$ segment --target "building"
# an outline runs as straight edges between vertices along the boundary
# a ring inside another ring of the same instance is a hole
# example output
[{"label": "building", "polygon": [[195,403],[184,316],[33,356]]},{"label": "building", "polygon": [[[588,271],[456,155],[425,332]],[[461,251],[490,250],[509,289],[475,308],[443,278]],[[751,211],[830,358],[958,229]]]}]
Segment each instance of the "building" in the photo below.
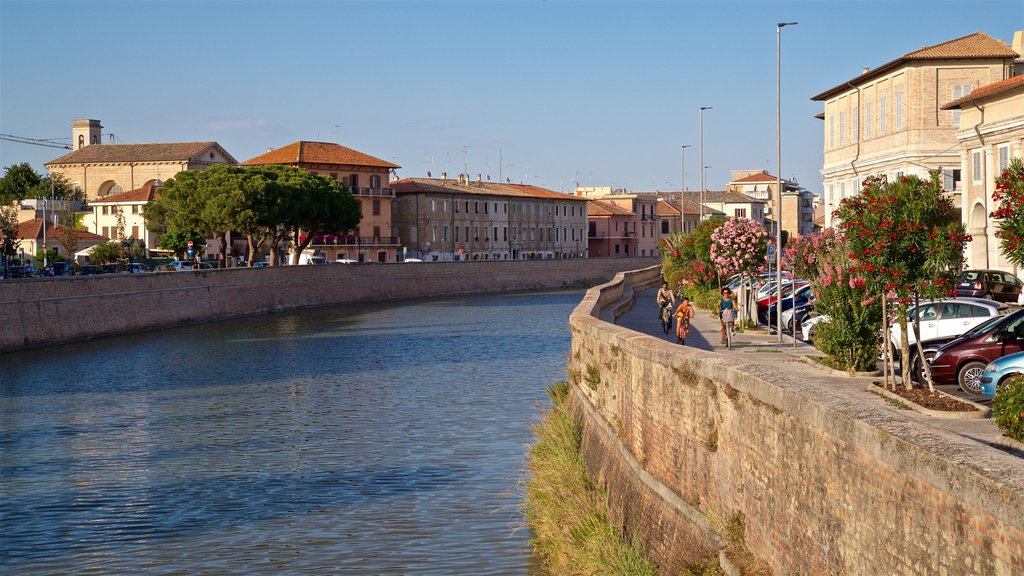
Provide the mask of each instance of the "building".
[{"label": "building", "polygon": [[824,121],[824,162],[821,172],[824,186],[826,226],[832,226],[832,213],[843,198],[857,193],[866,177],[876,175],[891,179],[913,174],[928,179],[930,169],[943,169],[945,190],[956,195],[953,200],[958,204],[961,178],[960,155],[955,134],[960,125],[960,110],[939,110],[942,105],[967,95],[976,88],[1003,80],[1010,76],[1016,53],[1004,43],[980,32],[907,53],[872,70],[867,68],[860,74],[812,97],[813,101],[823,102],[824,111],[817,116]]},{"label": "building", "polygon": [[358,229],[349,234],[317,237],[309,247],[325,254],[328,260],[347,259],[360,261],[393,262],[398,260],[399,238],[393,234],[392,208],[395,192],[389,185],[389,174],[400,166],[335,143],[297,141],[245,161],[242,165],[261,165],[274,164],[299,167],[312,173],[330,177],[345,184],[359,203],[362,216]]},{"label": "building", "polygon": [[[62,226],[56,225],[49,219],[36,218],[19,224],[18,237],[20,239],[19,252],[26,259],[35,258],[36,254],[45,249],[55,250],[58,255],[69,260],[76,260],[75,254],[68,254],[61,244]],[[84,230],[74,230],[74,237],[76,241],[75,252],[80,254],[99,244],[106,243],[109,238]]]},{"label": "building", "polygon": [[[658,220],[659,240],[680,233],[690,233],[699,225],[701,213],[699,201],[687,192],[681,201],[679,194],[662,193],[656,209]],[[711,211],[712,216],[723,216],[719,212]],[[709,211],[705,209],[705,215]]]},{"label": "building", "polygon": [[[811,234],[815,231],[814,216],[815,194],[791,180],[782,179],[782,205],[781,215],[783,232],[788,237]],[[779,181],[776,177],[763,170],[738,170],[731,173],[731,180],[727,186],[726,190],[743,194],[766,203],[762,222],[774,237],[776,216],[774,208],[777,197],[776,193]]]},{"label": "building", "polygon": [[635,214],[630,210],[608,201],[596,199],[591,199],[588,206],[588,248],[592,257],[631,257],[638,252],[636,234],[630,227],[636,223]]},{"label": "building", "polygon": [[[90,232],[112,239],[118,239],[119,226],[123,226],[122,232],[125,239],[132,238],[142,240],[145,244],[147,257],[153,249],[158,249],[159,236],[149,228],[143,216],[144,206],[158,198],[159,186],[152,181],[140,188],[119,194],[109,195],[88,203],[93,214],[85,216],[84,221]],[[123,224],[119,222],[119,214],[123,219]]]},{"label": "building", "polygon": [[999,239],[995,237],[996,222],[988,215],[997,208],[992,199],[996,180],[1015,157],[1024,157],[1024,74],[975,89],[967,95],[942,106],[943,111],[960,110],[960,128],[955,135],[960,147],[960,169],[965,178],[962,189],[963,223],[973,238],[967,250],[967,264],[969,268],[998,269],[1019,275],[1019,270],[1001,254]]},{"label": "building", "polygon": [[587,257],[587,201],[576,197],[531,185],[485,182],[479,177],[474,181],[462,175],[454,181],[442,174],[442,178],[406,178],[391,182],[396,195],[393,207],[395,227],[409,256],[432,261],[463,260],[507,260]]},{"label": "building", "polygon": [[149,184],[160,183],[183,170],[200,170],[216,164],[237,164],[236,160],[216,142],[191,142],[136,144],[102,144],[100,120],[82,119],[73,121],[72,130],[75,150],[45,164],[50,173],[63,175],[76,189],[83,191],[86,202],[99,198],[120,194],[128,190],[135,190]]},{"label": "building", "polygon": [[[655,193],[629,193],[622,189],[613,189],[609,187],[580,187],[575,190],[577,196],[612,204],[631,213],[633,217],[629,225],[629,235],[623,238],[630,238],[630,242],[621,244],[620,249],[630,249],[629,256],[649,257],[658,255],[658,243],[660,238],[657,209],[659,196]],[[618,215],[614,221],[618,222]]]},{"label": "building", "polygon": [[[704,192],[705,218],[709,217],[709,210],[720,213],[727,217],[744,218],[763,223],[765,219],[767,201],[753,198],[745,194],[728,190],[716,191],[708,190]],[[700,192],[688,192],[696,197]]]}]

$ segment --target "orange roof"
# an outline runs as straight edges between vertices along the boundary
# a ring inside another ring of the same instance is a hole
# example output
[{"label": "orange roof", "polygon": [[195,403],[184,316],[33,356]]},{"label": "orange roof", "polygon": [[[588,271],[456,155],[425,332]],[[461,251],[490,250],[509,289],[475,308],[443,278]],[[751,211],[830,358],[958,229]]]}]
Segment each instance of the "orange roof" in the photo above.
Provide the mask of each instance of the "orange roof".
[{"label": "orange roof", "polygon": [[1003,43],[982,32],[977,32],[972,34],[909,52],[893,60],[863,74],[812,97],[812,101],[826,100],[831,97],[851,89],[850,84],[859,84],[866,80],[876,78],[913,60],[938,59],[1014,59],[1020,56]]},{"label": "orange roof", "polygon": [[[680,211],[679,207],[680,201],[676,198],[659,200],[657,210],[657,215],[670,217],[679,215]],[[700,215],[700,207],[699,202],[687,197],[684,206],[684,213],[691,215]],[[711,211],[707,207],[705,211]]]},{"label": "orange roof", "polygon": [[398,194],[424,193],[461,194],[511,197],[556,199],[563,201],[586,202],[585,198],[578,197],[531,185],[473,181],[469,181],[461,183],[457,180],[429,178],[405,178],[391,182],[390,187]]},{"label": "orange roof", "polygon": [[216,147],[232,165],[236,160],[214,141],[202,142],[155,143],[141,144],[97,144],[86,146],[44,164],[44,166],[69,164],[144,162],[169,162],[204,161],[200,156],[209,149]]},{"label": "orange roof", "polygon": [[942,106],[940,110],[948,110],[958,108],[962,108],[962,105],[970,102],[1016,90],[1020,88],[1024,88],[1024,75],[1013,77],[995,83],[980,87],[974,90],[968,95]]},{"label": "orange roof", "polygon": [[149,183],[140,188],[118,194],[108,196],[91,201],[90,204],[145,202],[155,201],[159,196],[158,191],[160,187],[153,183]]},{"label": "orange roof", "polygon": [[600,200],[593,199],[589,200],[588,215],[591,216],[626,216],[633,217],[634,213],[613,203]]},{"label": "orange roof", "polygon": [[[22,239],[41,240],[43,236],[43,220],[38,218],[19,223],[18,233],[18,237]],[[76,238],[85,240],[94,239],[101,239],[106,240],[106,237],[83,230],[75,230],[75,234]],[[51,221],[46,220],[46,225],[47,235],[53,238],[56,231],[62,226],[54,227]]]},{"label": "orange roof", "polygon": [[285,165],[296,164],[325,164],[387,168],[400,168],[400,166],[335,143],[304,141],[297,141],[242,162],[246,165],[281,164]]}]

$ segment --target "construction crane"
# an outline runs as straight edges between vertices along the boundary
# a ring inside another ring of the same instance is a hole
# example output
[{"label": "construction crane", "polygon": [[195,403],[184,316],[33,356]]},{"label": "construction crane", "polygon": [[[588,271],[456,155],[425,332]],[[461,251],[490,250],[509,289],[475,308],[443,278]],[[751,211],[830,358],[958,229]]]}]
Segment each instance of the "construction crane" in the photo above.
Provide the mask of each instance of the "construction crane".
[{"label": "construction crane", "polygon": [[67,144],[63,144],[52,140],[38,139],[17,136],[6,134],[0,134],[0,140],[3,140],[15,142],[62,149],[71,150],[71,146]]}]

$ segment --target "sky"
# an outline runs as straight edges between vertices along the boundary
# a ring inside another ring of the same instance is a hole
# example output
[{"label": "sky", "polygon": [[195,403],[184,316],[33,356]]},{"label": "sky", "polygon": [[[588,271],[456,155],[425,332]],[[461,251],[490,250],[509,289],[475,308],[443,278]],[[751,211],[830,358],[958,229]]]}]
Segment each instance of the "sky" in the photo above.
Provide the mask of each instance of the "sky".
[{"label": "sky", "polygon": [[[0,0],[0,134],[69,142],[74,118],[98,119],[120,144],[215,140],[240,162],[298,139],[335,142],[400,165],[399,177],[469,174],[569,191],[575,186],[610,186],[635,191],[678,190],[683,177],[687,189],[700,189],[699,107],[711,107],[703,116],[703,159],[708,189],[723,189],[737,169],[766,169],[776,175],[776,22],[799,22],[782,30],[782,175],[820,194],[823,122],[813,117],[824,108],[810,97],[913,50],[980,31],[1007,41],[1024,26],[1023,1],[605,2],[201,2],[20,2]],[[29,162],[38,170],[67,151],[0,140],[0,166]]]}]

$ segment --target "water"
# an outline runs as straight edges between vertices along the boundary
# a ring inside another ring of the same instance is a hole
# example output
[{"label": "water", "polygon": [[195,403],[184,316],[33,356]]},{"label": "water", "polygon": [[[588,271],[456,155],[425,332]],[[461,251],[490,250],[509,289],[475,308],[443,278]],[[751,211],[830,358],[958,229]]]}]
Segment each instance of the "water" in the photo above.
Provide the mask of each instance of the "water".
[{"label": "water", "polygon": [[527,529],[518,530],[518,487],[531,425],[546,397],[544,386],[562,378],[569,345],[567,317],[582,295],[570,291],[333,307],[149,333],[0,357],[0,572],[23,574],[193,574],[198,572],[252,574],[524,574],[532,571]]}]

